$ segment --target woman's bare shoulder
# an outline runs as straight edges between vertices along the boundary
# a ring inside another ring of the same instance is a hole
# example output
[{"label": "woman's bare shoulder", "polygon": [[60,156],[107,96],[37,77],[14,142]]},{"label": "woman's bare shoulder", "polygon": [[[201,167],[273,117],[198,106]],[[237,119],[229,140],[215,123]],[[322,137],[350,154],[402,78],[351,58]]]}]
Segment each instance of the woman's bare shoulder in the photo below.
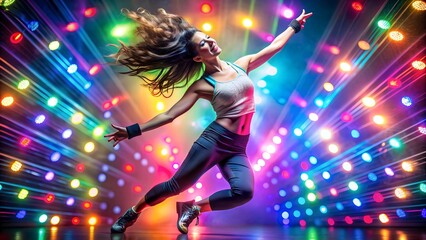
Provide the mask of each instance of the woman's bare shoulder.
[{"label": "woman's bare shoulder", "polygon": [[197,79],[199,80],[194,81],[190,87],[193,91],[198,93],[204,96],[204,97],[207,96],[207,97],[212,96],[214,90],[213,86],[208,83],[204,78]]},{"label": "woman's bare shoulder", "polygon": [[247,72],[250,61],[252,55],[247,55],[245,56],[244,56],[238,59],[233,63],[238,66]]}]

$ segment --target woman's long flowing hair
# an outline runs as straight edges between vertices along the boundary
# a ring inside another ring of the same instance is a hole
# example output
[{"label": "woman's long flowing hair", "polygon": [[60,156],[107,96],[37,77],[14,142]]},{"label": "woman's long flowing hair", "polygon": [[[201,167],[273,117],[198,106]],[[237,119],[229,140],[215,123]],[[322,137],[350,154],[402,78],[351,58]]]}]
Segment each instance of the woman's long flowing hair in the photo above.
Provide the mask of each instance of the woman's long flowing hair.
[{"label": "woman's long flowing hair", "polygon": [[183,87],[187,85],[191,79],[202,71],[203,65],[201,62],[196,62],[192,59],[197,53],[195,44],[191,40],[194,34],[197,30],[188,23],[181,17],[176,15],[167,13],[164,9],[159,9],[156,15],[150,13],[142,8],[138,8],[137,12],[127,10],[123,8],[122,12],[137,23],[136,33],[138,37],[141,37],[141,41],[134,45],[127,46],[120,41],[121,46],[115,45],[119,49],[117,53],[110,55],[117,62],[129,68],[130,70],[122,73],[140,77],[154,96],[162,95],[169,98],[172,95],[175,88]]}]

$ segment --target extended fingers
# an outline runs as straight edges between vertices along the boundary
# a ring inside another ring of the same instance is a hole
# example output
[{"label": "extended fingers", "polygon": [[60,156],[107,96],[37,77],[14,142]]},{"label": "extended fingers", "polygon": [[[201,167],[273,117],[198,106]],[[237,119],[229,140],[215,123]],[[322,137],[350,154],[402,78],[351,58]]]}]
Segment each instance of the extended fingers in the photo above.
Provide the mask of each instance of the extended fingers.
[{"label": "extended fingers", "polygon": [[298,20],[300,23],[303,19],[304,20],[312,16],[314,14],[311,12],[306,14],[304,9],[303,8],[302,12],[296,20]]},{"label": "extended fingers", "polygon": [[[105,138],[110,137],[111,137],[117,134],[117,130],[116,132],[104,135]],[[115,125],[111,123],[111,126],[116,129],[118,130],[118,129]],[[109,139],[108,141],[110,141]]]},{"label": "extended fingers", "polygon": [[120,131],[123,131],[123,128],[119,126],[115,125],[111,123],[111,125],[114,129],[118,130],[116,132],[104,135],[105,138],[108,138],[108,142],[114,141],[113,147],[114,147],[120,142],[125,139],[126,139],[126,137],[120,136]]},{"label": "extended fingers", "polygon": [[114,142],[113,147],[115,147],[118,143],[122,141],[124,139],[117,139],[115,143]]},{"label": "extended fingers", "polygon": [[311,12],[309,13],[304,15],[304,17],[305,19],[311,17],[313,14],[313,12]]},{"label": "extended fingers", "polygon": [[309,17],[313,15],[313,12],[307,13],[305,13],[305,9],[303,9],[301,15],[300,13],[300,17]]},{"label": "extended fingers", "polygon": [[306,19],[312,16],[313,14],[313,12],[307,13],[305,13],[304,9],[301,15],[302,19]]},{"label": "extended fingers", "polygon": [[104,135],[104,137],[110,137],[116,134],[117,133],[112,133]]}]

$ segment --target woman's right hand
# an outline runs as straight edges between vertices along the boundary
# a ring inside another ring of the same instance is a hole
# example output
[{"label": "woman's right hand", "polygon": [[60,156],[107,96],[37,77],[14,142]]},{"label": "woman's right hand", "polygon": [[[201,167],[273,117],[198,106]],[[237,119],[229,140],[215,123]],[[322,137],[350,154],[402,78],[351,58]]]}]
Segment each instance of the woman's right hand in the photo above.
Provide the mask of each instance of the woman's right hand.
[{"label": "woman's right hand", "polygon": [[301,14],[302,15],[299,15],[296,19],[300,24],[301,25],[301,29],[303,29],[306,22],[306,19],[310,18],[313,14],[312,12],[306,14],[304,8]]},{"label": "woman's right hand", "polygon": [[108,138],[108,142],[113,141],[114,141],[113,147],[114,147],[120,142],[123,140],[128,138],[128,134],[126,128],[124,127],[112,124],[111,125],[112,127],[117,130],[113,133],[108,134],[103,137]]}]

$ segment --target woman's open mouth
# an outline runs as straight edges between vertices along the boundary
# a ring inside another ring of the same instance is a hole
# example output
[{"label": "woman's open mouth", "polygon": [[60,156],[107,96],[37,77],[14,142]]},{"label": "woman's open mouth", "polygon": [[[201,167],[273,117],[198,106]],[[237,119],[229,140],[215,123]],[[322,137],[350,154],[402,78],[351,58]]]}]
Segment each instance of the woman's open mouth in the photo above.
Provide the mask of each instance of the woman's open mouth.
[{"label": "woman's open mouth", "polygon": [[212,52],[216,52],[218,50],[218,46],[216,44],[212,46],[211,50]]}]

